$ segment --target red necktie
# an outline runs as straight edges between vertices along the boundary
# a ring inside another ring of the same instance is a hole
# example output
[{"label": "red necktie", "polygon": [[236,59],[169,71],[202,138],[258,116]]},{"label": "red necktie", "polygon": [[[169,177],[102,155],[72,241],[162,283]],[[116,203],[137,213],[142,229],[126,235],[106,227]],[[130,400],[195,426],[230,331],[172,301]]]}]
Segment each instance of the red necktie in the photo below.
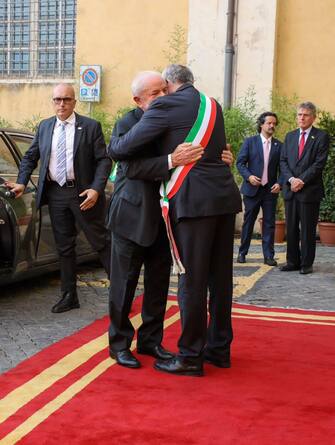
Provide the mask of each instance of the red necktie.
[{"label": "red necktie", "polygon": [[299,144],[298,157],[300,159],[302,155],[304,149],[305,143],[305,133],[307,132],[302,132],[301,135]]}]

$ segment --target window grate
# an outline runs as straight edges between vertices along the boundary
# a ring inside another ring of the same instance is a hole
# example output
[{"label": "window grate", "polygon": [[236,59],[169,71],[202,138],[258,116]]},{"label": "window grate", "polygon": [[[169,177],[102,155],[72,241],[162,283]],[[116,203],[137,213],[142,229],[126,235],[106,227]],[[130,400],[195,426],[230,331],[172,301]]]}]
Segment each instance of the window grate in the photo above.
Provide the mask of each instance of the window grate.
[{"label": "window grate", "polygon": [[0,0],[0,78],[49,78],[74,77],[74,61],[76,30],[76,0]]}]

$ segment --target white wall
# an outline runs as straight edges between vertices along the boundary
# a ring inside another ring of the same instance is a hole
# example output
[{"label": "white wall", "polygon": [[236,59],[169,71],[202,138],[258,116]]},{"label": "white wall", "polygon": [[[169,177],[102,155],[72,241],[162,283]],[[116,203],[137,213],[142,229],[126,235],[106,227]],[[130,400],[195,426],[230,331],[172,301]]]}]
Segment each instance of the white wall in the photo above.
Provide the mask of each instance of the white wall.
[{"label": "white wall", "polygon": [[[269,97],[273,84],[275,45],[276,8],[277,0],[236,0],[235,30],[235,45],[233,87],[233,101],[244,95],[250,86],[254,86],[257,100],[260,110],[268,109],[270,105]],[[227,8],[228,0],[189,0],[189,39],[188,62],[196,78],[196,86],[207,94],[223,101],[225,45],[226,44]]]},{"label": "white wall", "polygon": [[236,60],[234,84],[234,95],[235,99],[244,95],[247,90],[250,86],[254,86],[256,93],[256,99],[261,111],[270,109],[270,94],[273,86],[275,54],[276,16],[277,0],[237,0],[236,47]]},{"label": "white wall", "polygon": [[188,63],[194,74],[196,79],[196,87],[208,95],[223,101],[224,69],[224,52],[226,37],[226,27],[227,19],[226,14],[227,6],[227,0],[189,0],[189,31],[188,38],[189,42],[188,57]]}]

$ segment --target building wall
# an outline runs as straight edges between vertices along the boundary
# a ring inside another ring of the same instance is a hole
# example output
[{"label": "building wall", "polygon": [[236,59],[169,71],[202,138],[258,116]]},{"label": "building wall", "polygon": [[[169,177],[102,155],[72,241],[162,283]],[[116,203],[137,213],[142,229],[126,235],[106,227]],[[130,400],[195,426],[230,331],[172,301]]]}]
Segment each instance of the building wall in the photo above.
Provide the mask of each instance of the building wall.
[{"label": "building wall", "polygon": [[301,100],[311,100],[319,107],[335,113],[335,73],[334,52],[335,30],[334,24],[335,20],[335,5],[334,0],[325,0],[318,2],[312,0],[278,0],[277,36],[277,54],[275,74],[275,86],[282,93],[288,95],[297,94]]},{"label": "building wall", "polygon": [[[269,108],[270,94],[273,84],[273,71],[275,42],[276,8],[277,0],[252,0],[236,0],[235,31],[235,45],[233,84],[233,101],[244,95],[251,86],[255,89],[259,109]],[[223,102],[225,54],[228,0],[189,0],[189,48],[188,61],[195,74],[197,86],[208,94]]]},{"label": "building wall", "polygon": [[227,0],[189,0],[189,32],[188,37],[189,41],[188,58],[188,63],[194,74],[196,82],[196,86],[207,94],[218,99],[222,102],[223,98],[224,72],[224,52],[226,37],[227,15]]},{"label": "building wall", "polygon": [[[76,71],[77,75],[74,83],[77,90],[79,81],[79,64],[102,64],[102,106],[110,112],[114,112],[119,108],[132,104],[130,89],[131,80],[138,71],[142,70],[163,68],[169,62],[164,52],[170,49],[169,40],[173,35],[176,24],[182,26],[187,33],[188,23],[188,0],[171,0],[167,2],[160,0],[128,0],[121,2],[117,0],[109,0],[94,3],[90,0],[78,0],[77,6]],[[51,103],[51,95],[54,84],[58,82],[38,83],[31,80],[27,82],[13,82],[9,81],[0,83],[0,117],[4,118],[14,125],[34,116],[46,117],[52,112]],[[87,104],[78,104],[77,110],[85,111],[89,110]]]},{"label": "building wall", "polygon": [[234,95],[236,100],[240,97],[244,96],[249,88],[253,88],[256,94],[256,99],[259,111],[263,111],[267,109],[271,108],[271,92],[273,88],[275,51],[276,19],[276,14],[277,0],[238,0],[236,32],[236,62],[235,77],[234,81],[235,89]]},{"label": "building wall", "polygon": [[[103,106],[112,111],[131,103],[130,85],[133,77],[139,70],[162,69],[167,65],[168,61],[164,53],[169,47],[168,41],[176,25],[182,26],[187,33],[188,21],[188,0],[171,0],[167,2],[160,0],[129,0],[125,1],[113,0],[98,2],[92,7],[92,0],[78,0],[77,50],[76,61],[77,65],[84,64],[101,64],[103,71],[102,80]],[[94,30],[92,35],[90,28]]]}]

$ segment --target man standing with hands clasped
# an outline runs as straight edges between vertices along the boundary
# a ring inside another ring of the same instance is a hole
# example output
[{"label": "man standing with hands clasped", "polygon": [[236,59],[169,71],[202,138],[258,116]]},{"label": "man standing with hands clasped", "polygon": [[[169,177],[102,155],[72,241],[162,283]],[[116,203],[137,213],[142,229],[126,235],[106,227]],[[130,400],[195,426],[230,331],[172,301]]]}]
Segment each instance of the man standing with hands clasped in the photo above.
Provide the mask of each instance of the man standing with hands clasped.
[{"label": "man standing with hands clasped", "polygon": [[111,162],[106,153],[106,148],[100,124],[95,120],[79,115],[74,112],[76,101],[73,85],[63,84],[57,85],[54,89],[52,98],[55,116],[42,121],[39,126],[32,144],[21,161],[17,183],[7,183],[8,188],[15,192],[17,198],[22,195],[33,171],[40,159],[40,170],[36,201],[37,208],[48,202],[51,223],[60,260],[62,298],[52,307],[52,312],[57,313],[68,311],[80,306],[76,290],[76,257],[75,250],[77,233],[76,228],[76,222],[81,227],[91,245],[98,253],[101,261],[108,275],[110,267],[110,245],[104,225],[105,205],[105,197],[104,190],[111,167]]},{"label": "man standing with hands clasped", "polygon": [[316,240],[316,229],[319,213],[320,202],[324,195],[324,191],[322,179],[322,172],[327,160],[329,145],[329,136],[326,132],[316,128],[312,125],[316,118],[316,106],[310,102],[304,102],[299,105],[297,111],[297,120],[299,128],[287,134],[284,143],[281,155],[281,169],[283,177],[283,193],[285,201],[287,249],[286,257],[287,263],[281,267],[281,271],[289,271],[300,270],[300,274],[308,274],[313,272],[313,264],[315,256]]},{"label": "man standing with hands clasped", "polygon": [[278,265],[274,258],[274,244],[275,216],[278,194],[280,191],[279,168],[282,143],[273,137],[278,121],[276,114],[271,112],[265,112],[258,117],[257,122],[258,135],[247,138],[244,142],[237,158],[237,167],[244,180],[241,189],[243,196],[245,210],[241,236],[241,243],[237,260],[238,263],[245,263],[250,244],[254,226],[260,207],[263,211],[262,244],[264,259],[264,264],[271,266]]}]

